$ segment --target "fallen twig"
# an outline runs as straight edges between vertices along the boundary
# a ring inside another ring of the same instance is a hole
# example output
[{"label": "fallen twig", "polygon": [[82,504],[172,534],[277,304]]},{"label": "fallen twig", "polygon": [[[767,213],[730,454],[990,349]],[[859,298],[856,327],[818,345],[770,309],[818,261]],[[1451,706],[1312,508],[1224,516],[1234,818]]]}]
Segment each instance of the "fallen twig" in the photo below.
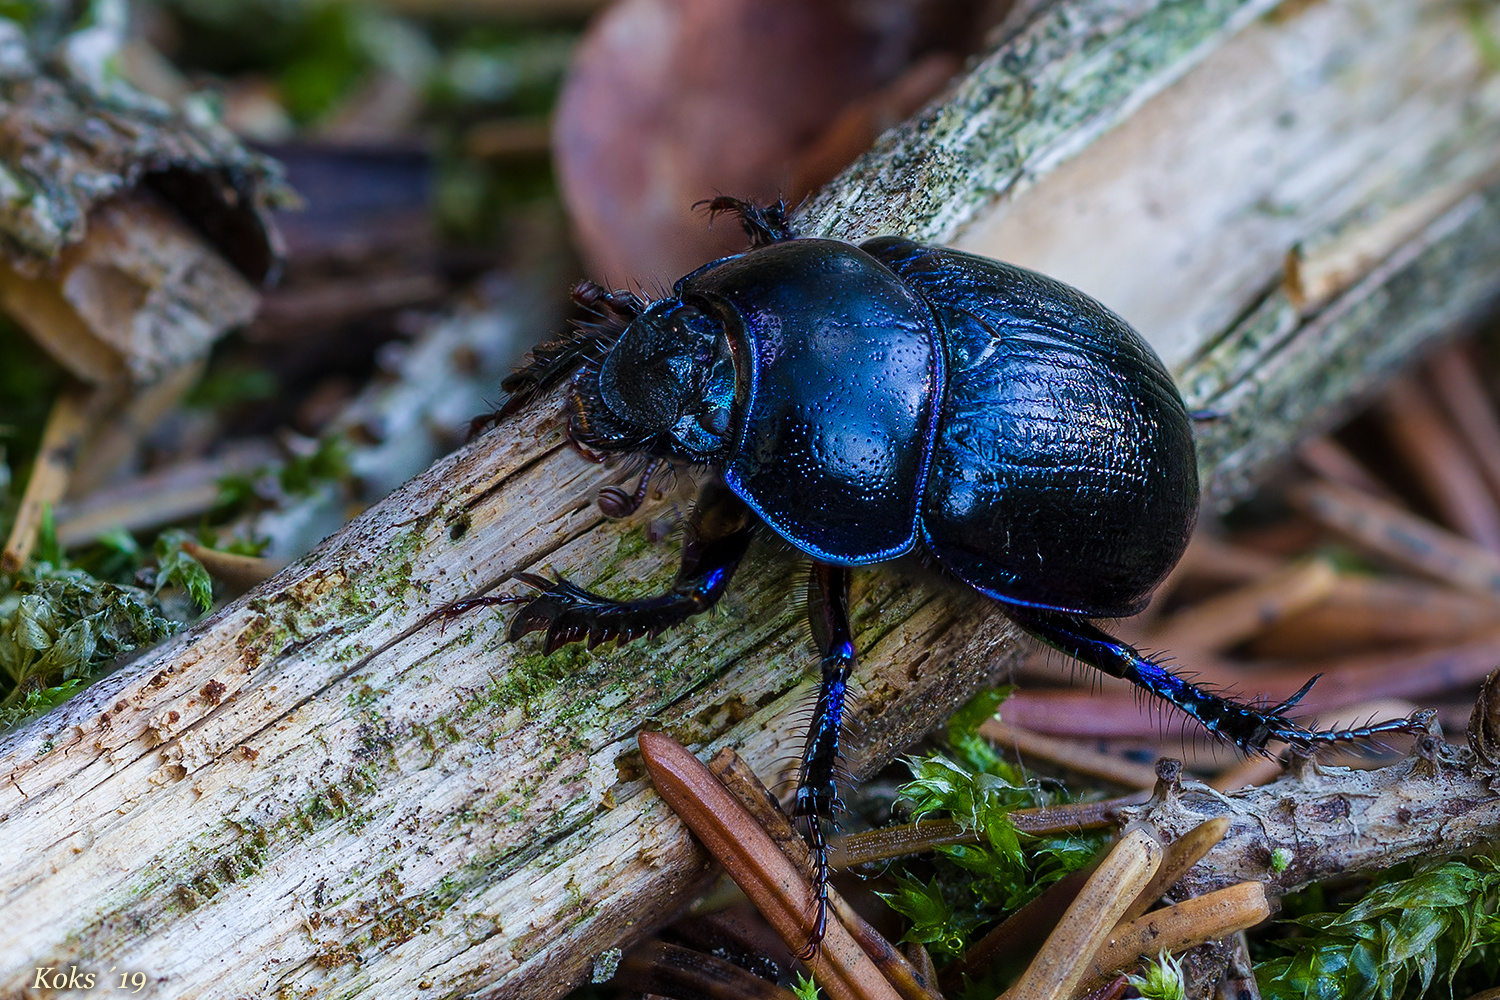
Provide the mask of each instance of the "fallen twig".
[{"label": "fallen twig", "polygon": [[[927,852],[942,846],[979,843],[982,835],[953,820],[922,820],[849,835],[835,842],[830,858],[831,865],[836,869],[846,869]],[[1006,815],[1019,832],[1034,835],[1069,833],[1118,825],[1120,808],[1145,802],[1145,795],[1137,794],[1118,798],[1015,810]]]}]

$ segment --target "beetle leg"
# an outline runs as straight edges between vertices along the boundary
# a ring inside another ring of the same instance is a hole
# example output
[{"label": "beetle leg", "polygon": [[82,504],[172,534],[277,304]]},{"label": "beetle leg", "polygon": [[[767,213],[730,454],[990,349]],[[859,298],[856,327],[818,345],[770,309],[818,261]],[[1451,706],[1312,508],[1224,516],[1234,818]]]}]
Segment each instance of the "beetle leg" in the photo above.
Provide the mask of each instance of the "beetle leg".
[{"label": "beetle leg", "polygon": [[652,480],[660,470],[668,464],[665,459],[653,458],[645,466],[639,476],[636,487],[633,492],[628,493],[620,487],[612,486],[606,487],[600,491],[596,503],[600,511],[607,517],[614,519],[624,518],[636,512],[644,502],[648,494]]},{"label": "beetle leg", "polygon": [[760,247],[795,238],[797,234],[786,217],[787,207],[784,201],[779,199],[773,204],[762,207],[738,198],[721,196],[696,202],[693,207],[706,206],[711,219],[722,212],[733,212],[739,216],[742,227],[751,240],[753,247]]},{"label": "beetle leg", "polygon": [[566,581],[525,574],[519,579],[541,591],[514,616],[507,637],[513,641],[533,631],[546,631],[543,649],[549,653],[567,643],[586,640],[591,647],[614,638],[622,642],[644,635],[654,635],[712,607],[724,594],[758,524],[744,503],[723,486],[715,484],[701,491],[684,539],[681,567],[676,580],[668,593],[638,601],[622,602],[588,592]]},{"label": "beetle leg", "polygon": [[848,618],[849,568],[814,562],[809,582],[808,611],[811,627],[821,655],[821,686],[812,726],[802,756],[793,815],[805,822],[814,860],[814,877],[817,900],[811,935],[799,958],[810,959],[824,936],[827,920],[829,875],[828,846],[824,827],[843,806],[837,794],[836,775],[847,682],[855,663],[853,637]]},{"label": "beetle leg", "polygon": [[584,364],[599,357],[646,307],[644,300],[627,290],[610,291],[590,281],[579,281],[571,291],[575,303],[594,314],[593,320],[575,320],[572,328],[553,341],[536,346],[527,355],[524,363],[502,381],[501,388],[510,395],[498,410],[475,418],[471,423],[469,433],[470,440],[520,409],[526,403],[565,380]]},{"label": "beetle leg", "polygon": [[1017,605],[1006,605],[1004,611],[1021,627],[1045,643],[1105,673],[1131,681],[1155,696],[1168,701],[1201,723],[1211,733],[1236,745],[1242,752],[1264,754],[1268,742],[1275,739],[1303,749],[1331,743],[1373,738],[1382,733],[1424,731],[1412,720],[1392,720],[1356,729],[1315,731],[1293,722],[1284,716],[1311,687],[1313,680],[1281,704],[1260,708],[1235,702],[1199,687],[1109,635],[1079,616]]}]

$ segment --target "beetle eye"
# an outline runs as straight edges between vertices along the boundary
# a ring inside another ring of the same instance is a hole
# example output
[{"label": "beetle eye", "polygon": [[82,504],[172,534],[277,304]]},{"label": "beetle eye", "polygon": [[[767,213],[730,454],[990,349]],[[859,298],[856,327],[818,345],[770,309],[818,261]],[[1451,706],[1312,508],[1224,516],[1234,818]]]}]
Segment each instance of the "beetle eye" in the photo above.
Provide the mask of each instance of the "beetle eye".
[{"label": "beetle eye", "polygon": [[709,409],[698,416],[698,422],[703,429],[714,436],[721,437],[727,436],[730,430],[731,417],[729,409],[717,406]]}]

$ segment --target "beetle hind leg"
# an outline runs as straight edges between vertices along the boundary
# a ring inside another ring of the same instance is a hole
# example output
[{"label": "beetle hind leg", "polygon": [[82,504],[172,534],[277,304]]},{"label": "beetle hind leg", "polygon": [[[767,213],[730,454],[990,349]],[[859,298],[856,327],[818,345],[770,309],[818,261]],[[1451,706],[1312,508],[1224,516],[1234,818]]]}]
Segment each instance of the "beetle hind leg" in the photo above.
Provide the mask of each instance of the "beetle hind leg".
[{"label": "beetle hind leg", "polygon": [[717,483],[701,492],[684,539],[682,561],[676,581],[665,594],[627,603],[591,593],[565,580],[523,574],[517,578],[540,591],[514,616],[507,637],[513,641],[534,631],[545,631],[544,651],[549,653],[568,643],[586,640],[590,647],[614,638],[622,642],[644,635],[655,635],[711,607],[722,597],[752,537],[757,523],[743,502]]},{"label": "beetle hind leg", "polygon": [[1022,628],[1045,643],[1105,673],[1131,681],[1149,693],[1170,702],[1203,725],[1211,733],[1232,743],[1244,753],[1264,754],[1269,741],[1279,740],[1301,749],[1342,742],[1371,739],[1385,733],[1422,731],[1412,720],[1392,720],[1360,728],[1319,731],[1306,728],[1287,718],[1287,713],[1309,691],[1316,677],[1280,704],[1261,708],[1236,702],[1194,684],[1077,615],[1007,604],[1004,610]]},{"label": "beetle hind leg", "polygon": [[809,621],[821,654],[821,685],[811,727],[801,759],[793,816],[804,823],[813,854],[816,910],[812,916],[810,937],[799,958],[811,958],[825,933],[829,900],[829,852],[826,830],[842,807],[837,791],[841,739],[848,679],[855,665],[853,637],[848,618],[849,569],[824,563],[813,564],[808,591]]}]

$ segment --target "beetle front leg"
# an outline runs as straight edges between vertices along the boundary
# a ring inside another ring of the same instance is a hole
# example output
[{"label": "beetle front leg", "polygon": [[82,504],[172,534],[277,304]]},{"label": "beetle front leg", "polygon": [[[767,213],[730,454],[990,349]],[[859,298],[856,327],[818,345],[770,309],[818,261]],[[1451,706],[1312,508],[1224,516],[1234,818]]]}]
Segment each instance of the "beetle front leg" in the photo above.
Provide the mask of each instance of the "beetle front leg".
[{"label": "beetle front leg", "polygon": [[1264,754],[1269,741],[1278,739],[1302,750],[1337,742],[1370,739],[1387,732],[1421,732],[1413,720],[1392,720],[1354,729],[1316,731],[1297,724],[1285,715],[1307,693],[1316,677],[1280,704],[1259,708],[1230,700],[1199,687],[1076,615],[1016,605],[1006,605],[1004,611],[1021,627],[1045,643],[1105,673],[1131,681],[1148,692],[1167,701],[1198,721],[1211,733],[1234,744],[1241,752]]},{"label": "beetle front leg", "polygon": [[813,633],[821,654],[821,686],[811,729],[802,756],[793,815],[805,821],[813,855],[817,907],[808,943],[799,958],[810,959],[824,935],[827,918],[829,883],[828,847],[824,824],[831,823],[836,812],[843,807],[836,786],[839,745],[848,679],[855,665],[853,638],[848,618],[849,568],[816,562],[812,568],[808,592],[808,614]]},{"label": "beetle front leg", "polygon": [[672,588],[664,595],[626,603],[591,593],[564,580],[552,580],[526,573],[518,578],[542,591],[519,611],[512,622],[507,637],[513,641],[533,631],[546,631],[543,649],[549,653],[565,644],[586,640],[591,647],[612,638],[624,642],[642,635],[654,635],[712,607],[723,596],[758,524],[745,504],[724,487],[716,484],[701,490],[684,539],[681,567]]}]

